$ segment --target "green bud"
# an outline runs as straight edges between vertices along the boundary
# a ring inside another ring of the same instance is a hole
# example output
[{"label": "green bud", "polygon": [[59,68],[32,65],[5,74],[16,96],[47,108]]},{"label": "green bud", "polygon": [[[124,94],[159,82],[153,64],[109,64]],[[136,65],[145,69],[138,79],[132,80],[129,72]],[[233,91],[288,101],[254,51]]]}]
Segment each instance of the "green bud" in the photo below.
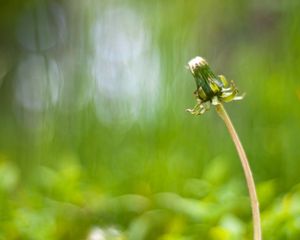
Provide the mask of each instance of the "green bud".
[{"label": "green bud", "polygon": [[188,67],[192,74],[195,80],[197,88],[195,92],[197,99],[197,105],[191,110],[187,110],[190,112],[197,115],[202,114],[210,108],[210,102],[214,105],[218,104],[218,102],[229,102],[233,100],[239,100],[243,98],[243,96],[237,96],[238,91],[232,80],[229,84],[223,75],[218,76],[214,74],[214,73],[209,66],[206,60],[201,57],[197,56],[188,62]]}]

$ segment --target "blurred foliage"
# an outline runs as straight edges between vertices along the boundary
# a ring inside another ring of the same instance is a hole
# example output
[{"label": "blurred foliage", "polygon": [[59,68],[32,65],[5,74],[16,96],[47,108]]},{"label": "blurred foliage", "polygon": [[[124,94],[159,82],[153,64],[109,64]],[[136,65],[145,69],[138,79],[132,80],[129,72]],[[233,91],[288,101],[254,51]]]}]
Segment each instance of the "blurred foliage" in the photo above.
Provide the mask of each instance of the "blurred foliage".
[{"label": "blurred foliage", "polygon": [[195,87],[193,78],[184,67],[191,58],[197,55],[205,57],[216,71],[235,81],[240,90],[248,94],[242,102],[231,103],[226,106],[235,124],[250,160],[257,186],[261,207],[264,240],[298,240],[300,236],[300,193],[299,164],[300,150],[298,143],[300,132],[300,84],[297,78],[299,74],[300,35],[298,29],[300,25],[299,1],[241,0],[218,1],[212,0],[94,1],[5,0],[1,2],[0,17],[0,239],[86,239],[90,240],[115,239],[142,239],[179,240],[196,239],[219,240],[251,239],[252,233],[250,204],[240,163],[224,126],[213,111],[200,117],[192,117],[183,110],[194,104],[193,91]]}]

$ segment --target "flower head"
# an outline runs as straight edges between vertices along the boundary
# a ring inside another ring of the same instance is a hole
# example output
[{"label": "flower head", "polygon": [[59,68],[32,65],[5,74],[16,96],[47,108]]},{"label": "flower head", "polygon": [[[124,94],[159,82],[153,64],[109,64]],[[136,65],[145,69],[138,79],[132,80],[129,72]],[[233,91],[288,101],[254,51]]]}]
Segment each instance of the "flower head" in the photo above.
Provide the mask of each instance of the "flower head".
[{"label": "flower head", "polygon": [[222,102],[229,102],[233,100],[241,100],[244,96],[237,96],[238,92],[233,81],[229,83],[223,75],[218,76],[213,73],[205,59],[198,56],[189,61],[188,67],[194,77],[197,87],[194,93],[197,99],[197,103],[193,109],[188,109],[186,110],[195,115],[199,115],[205,113],[209,109],[211,104],[216,105]]}]

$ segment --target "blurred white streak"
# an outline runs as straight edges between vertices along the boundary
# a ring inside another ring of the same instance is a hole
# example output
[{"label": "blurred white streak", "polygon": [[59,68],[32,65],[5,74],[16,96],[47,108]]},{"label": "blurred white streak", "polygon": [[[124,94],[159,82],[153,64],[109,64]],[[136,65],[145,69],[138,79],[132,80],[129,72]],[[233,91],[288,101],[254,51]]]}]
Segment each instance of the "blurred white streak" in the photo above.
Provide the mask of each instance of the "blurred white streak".
[{"label": "blurred white streak", "polygon": [[99,227],[93,227],[90,231],[88,235],[87,240],[119,240],[123,239],[119,230],[114,227],[111,227],[103,229]]},{"label": "blurred white streak", "polygon": [[54,60],[45,57],[41,55],[31,54],[21,61],[17,68],[16,75],[15,94],[16,102],[27,110],[40,111],[44,110],[48,107],[58,102],[60,96],[60,92],[62,84],[62,80],[60,72],[58,66]]},{"label": "blurred white streak", "polygon": [[105,240],[105,235],[104,231],[101,228],[95,227],[93,228],[92,228],[89,234],[88,239],[89,240]]},{"label": "blurred white streak", "polygon": [[153,113],[157,99],[160,76],[159,56],[151,44],[150,38],[151,36],[144,23],[142,18],[132,9],[118,6],[109,8],[100,16],[95,24],[94,33],[95,55],[93,67],[93,71],[96,81],[96,91],[95,102],[97,113],[101,121],[109,123],[118,119],[133,120],[145,114],[149,116]]}]

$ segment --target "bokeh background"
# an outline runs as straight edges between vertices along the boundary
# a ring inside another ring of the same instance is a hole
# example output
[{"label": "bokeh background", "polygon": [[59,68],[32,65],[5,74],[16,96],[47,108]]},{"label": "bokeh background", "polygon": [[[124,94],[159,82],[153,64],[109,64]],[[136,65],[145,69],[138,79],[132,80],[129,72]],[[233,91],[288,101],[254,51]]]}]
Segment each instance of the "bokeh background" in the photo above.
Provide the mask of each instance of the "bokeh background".
[{"label": "bokeh background", "polygon": [[224,125],[213,110],[200,117],[192,116],[184,111],[195,104],[193,93],[196,84],[185,66],[189,60],[197,55],[205,57],[216,72],[234,80],[241,91],[247,94],[243,101],[226,104],[248,155],[257,186],[261,207],[264,240],[300,240],[300,149],[299,145],[300,127],[300,2],[296,0],[283,1],[261,0],[230,0],[226,1],[208,0],[156,0],[148,1],[126,0],[122,1],[100,0],[62,1],[2,0],[0,9],[0,239],[31,239],[146,240],[150,239],[171,240],[247,240],[252,238],[251,210],[244,178],[237,154]]}]

